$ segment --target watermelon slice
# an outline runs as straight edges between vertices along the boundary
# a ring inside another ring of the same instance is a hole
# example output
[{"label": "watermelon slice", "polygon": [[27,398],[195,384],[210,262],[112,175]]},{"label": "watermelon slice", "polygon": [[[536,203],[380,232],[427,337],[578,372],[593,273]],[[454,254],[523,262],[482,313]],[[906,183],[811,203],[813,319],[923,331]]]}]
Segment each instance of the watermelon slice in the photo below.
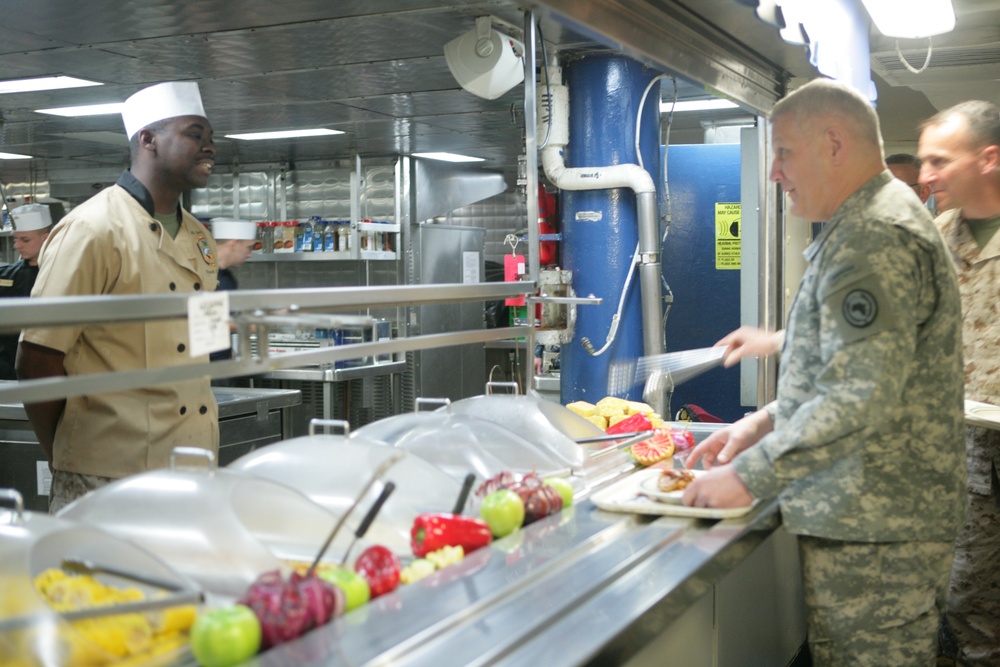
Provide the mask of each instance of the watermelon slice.
[{"label": "watermelon slice", "polygon": [[668,458],[674,454],[674,443],[669,429],[664,428],[655,430],[654,436],[631,446],[630,451],[634,459],[642,466],[648,466]]}]

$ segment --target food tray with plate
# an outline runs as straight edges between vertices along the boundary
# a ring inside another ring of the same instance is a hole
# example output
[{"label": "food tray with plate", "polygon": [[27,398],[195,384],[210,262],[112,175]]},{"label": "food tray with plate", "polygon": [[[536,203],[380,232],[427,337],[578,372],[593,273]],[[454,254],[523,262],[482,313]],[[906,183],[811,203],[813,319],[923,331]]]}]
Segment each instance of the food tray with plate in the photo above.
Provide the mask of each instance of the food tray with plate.
[{"label": "food tray with plate", "polygon": [[965,400],[965,420],[967,424],[995,430],[1000,430],[1000,406],[976,401]]},{"label": "food tray with plate", "polygon": [[[689,507],[674,501],[672,494],[682,492],[660,493],[654,484],[661,473],[659,469],[646,469],[628,476],[593,494],[591,498],[596,506],[606,511],[712,519],[727,519],[740,517],[747,513],[756,505],[756,501],[748,506],[733,508],[707,508]],[[665,498],[661,500],[650,496],[652,492],[648,487],[654,489]]]}]

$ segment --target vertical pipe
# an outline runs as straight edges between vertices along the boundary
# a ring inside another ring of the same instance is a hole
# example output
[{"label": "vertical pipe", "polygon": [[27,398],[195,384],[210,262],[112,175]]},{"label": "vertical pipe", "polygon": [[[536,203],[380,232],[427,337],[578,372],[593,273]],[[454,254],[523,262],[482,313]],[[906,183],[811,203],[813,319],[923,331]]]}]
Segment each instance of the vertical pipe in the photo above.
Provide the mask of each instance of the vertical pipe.
[{"label": "vertical pipe", "polygon": [[[759,327],[774,331],[782,326],[784,321],[781,288],[780,240],[783,236],[777,185],[771,183],[769,178],[771,157],[770,143],[771,129],[766,117],[758,116],[758,150],[760,175],[758,196],[761,208],[760,219],[758,262],[759,276],[758,309]],[[757,390],[758,407],[762,407],[776,397],[777,373],[777,358],[764,356],[758,359]]]},{"label": "vertical pipe", "polygon": [[[536,90],[537,32],[534,11],[525,12],[524,39],[524,100],[526,207],[528,238],[528,271],[524,279],[538,283],[540,271],[538,189],[538,174]],[[524,388],[526,393],[533,388],[534,378],[534,304],[529,302],[526,310],[529,326],[524,359]]]},{"label": "vertical pipe", "polygon": [[[655,191],[639,197],[629,188],[620,186],[586,190],[562,190],[560,209],[564,266],[573,272],[573,287],[577,295],[602,297],[602,305],[578,307],[575,340],[562,347],[561,403],[583,400],[594,402],[608,394],[612,366],[626,365],[645,353],[645,339],[655,347],[660,319],[660,288],[659,267],[639,270],[640,277],[631,281],[613,343],[603,355],[592,356],[580,341],[587,337],[591,349],[605,346],[625,283],[632,269],[633,256],[639,240],[639,209],[656,219]],[[565,63],[564,73],[569,90],[569,143],[564,150],[565,164],[583,180],[594,169],[593,187],[600,188],[599,167],[635,164],[636,117],[644,89],[658,73],[633,60],[616,54],[600,54]],[[643,109],[640,150],[644,166],[656,184],[662,182],[658,129],[659,101],[658,87],[654,86]],[[655,335],[644,331],[640,285],[655,283],[656,305],[646,317],[658,329]],[[619,396],[641,400],[642,384],[615,391]],[[658,254],[658,239],[651,244],[645,236],[639,250]]]}]

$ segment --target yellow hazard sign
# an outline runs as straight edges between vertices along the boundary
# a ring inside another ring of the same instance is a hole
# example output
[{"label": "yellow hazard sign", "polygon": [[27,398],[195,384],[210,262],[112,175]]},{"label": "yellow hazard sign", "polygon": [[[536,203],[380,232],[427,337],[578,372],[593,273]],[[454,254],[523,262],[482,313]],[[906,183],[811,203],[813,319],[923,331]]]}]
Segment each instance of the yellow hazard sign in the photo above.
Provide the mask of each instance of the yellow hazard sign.
[{"label": "yellow hazard sign", "polygon": [[715,207],[715,269],[720,270],[739,270],[741,266],[741,203],[724,203],[716,202]]}]

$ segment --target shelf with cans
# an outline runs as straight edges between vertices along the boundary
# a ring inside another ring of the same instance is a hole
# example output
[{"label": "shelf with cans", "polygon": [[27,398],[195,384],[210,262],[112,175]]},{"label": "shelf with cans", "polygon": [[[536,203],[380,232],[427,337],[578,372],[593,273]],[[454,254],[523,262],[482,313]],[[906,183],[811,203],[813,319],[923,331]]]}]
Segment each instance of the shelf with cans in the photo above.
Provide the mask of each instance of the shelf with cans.
[{"label": "shelf with cans", "polygon": [[400,226],[392,222],[366,219],[355,222],[343,219],[326,219],[319,216],[313,216],[303,221],[271,221],[258,223],[258,238],[249,261],[325,261],[348,260],[396,260],[398,251]]}]

